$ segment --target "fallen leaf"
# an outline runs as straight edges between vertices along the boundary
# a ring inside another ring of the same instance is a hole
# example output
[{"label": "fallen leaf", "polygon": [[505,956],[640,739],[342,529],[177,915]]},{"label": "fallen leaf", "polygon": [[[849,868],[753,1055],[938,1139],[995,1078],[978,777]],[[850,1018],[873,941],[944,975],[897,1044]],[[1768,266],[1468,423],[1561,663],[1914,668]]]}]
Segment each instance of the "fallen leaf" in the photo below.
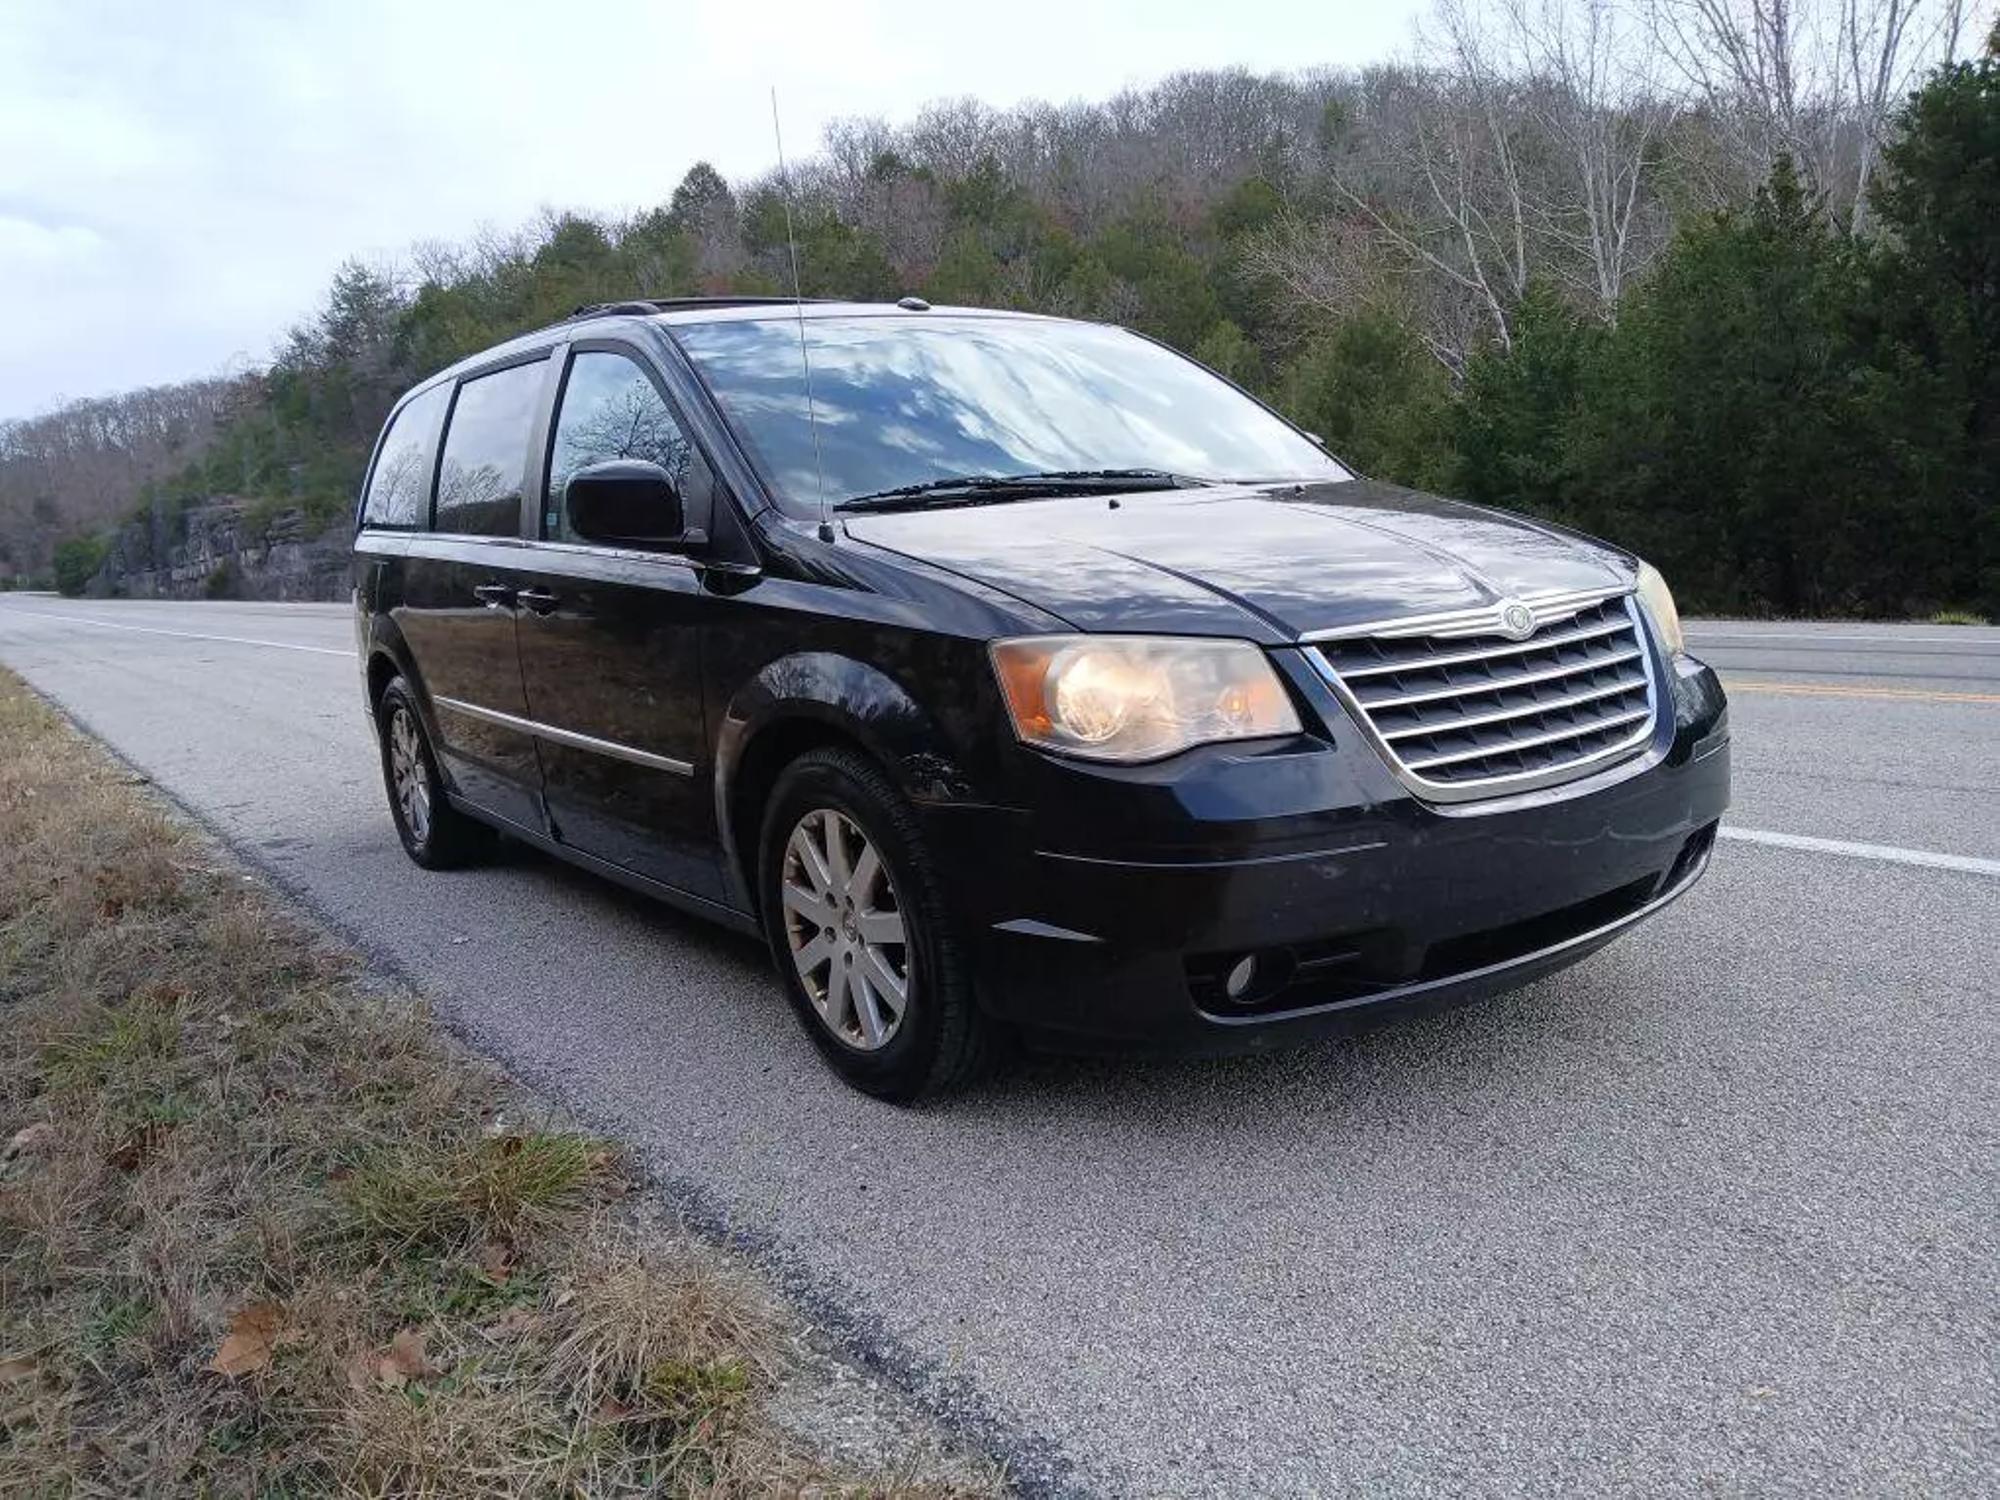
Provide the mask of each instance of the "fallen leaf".
[{"label": "fallen leaf", "polygon": [[38,1362],[30,1355],[0,1357],[0,1383],[25,1383],[35,1379],[38,1372]]},{"label": "fallen leaf", "polygon": [[212,1372],[233,1377],[257,1372],[269,1367],[273,1351],[283,1330],[284,1314],[282,1307],[273,1302],[263,1301],[250,1304],[237,1312],[221,1345],[207,1368]]},{"label": "fallen leaf", "polygon": [[377,1374],[382,1383],[399,1390],[411,1380],[424,1378],[442,1373],[428,1361],[424,1335],[418,1328],[404,1328],[392,1340],[388,1349],[377,1361]]},{"label": "fallen leaf", "polygon": [[600,1404],[597,1413],[598,1420],[613,1422],[624,1420],[632,1416],[637,1409],[612,1397],[606,1397]]},{"label": "fallen leaf", "polygon": [[517,1336],[534,1327],[537,1321],[536,1314],[528,1308],[516,1307],[508,1310],[495,1320],[481,1328],[482,1335],[496,1341]]},{"label": "fallen leaf", "polygon": [[37,1122],[17,1131],[0,1151],[0,1167],[9,1164],[22,1155],[42,1149],[54,1139],[56,1131],[53,1125],[47,1122]]},{"label": "fallen leaf", "polygon": [[168,1122],[152,1122],[130,1132],[108,1155],[107,1163],[119,1170],[129,1172],[137,1170],[159,1147],[174,1127]]},{"label": "fallen leaf", "polygon": [[377,1358],[364,1348],[356,1350],[345,1363],[344,1371],[346,1380],[350,1388],[358,1393],[365,1393],[375,1388],[377,1373]]},{"label": "fallen leaf", "polygon": [[507,1135],[499,1140],[498,1147],[500,1154],[504,1157],[512,1157],[519,1154],[524,1147],[524,1139],[518,1135]]},{"label": "fallen leaf", "polygon": [[482,1248],[478,1258],[479,1269],[486,1279],[498,1286],[505,1286],[511,1277],[515,1262],[515,1252],[513,1246],[503,1241],[496,1240],[487,1242]]}]

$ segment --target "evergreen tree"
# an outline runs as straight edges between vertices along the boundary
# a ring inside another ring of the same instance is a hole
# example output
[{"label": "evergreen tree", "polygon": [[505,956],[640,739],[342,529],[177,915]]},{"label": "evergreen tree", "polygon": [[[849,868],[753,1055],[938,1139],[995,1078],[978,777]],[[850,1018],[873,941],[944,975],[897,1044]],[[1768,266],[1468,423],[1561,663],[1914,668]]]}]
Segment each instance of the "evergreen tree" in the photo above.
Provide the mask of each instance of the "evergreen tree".
[{"label": "evergreen tree", "polygon": [[2000,615],[2000,57],[2000,22],[1996,25],[1986,58],[1943,68],[1905,107],[1875,186],[1872,205],[1890,237],[1875,266],[1871,304],[1882,338],[1880,399],[1912,426],[1911,478],[1926,507],[1920,567],[1933,578],[1941,603],[1970,604]]}]

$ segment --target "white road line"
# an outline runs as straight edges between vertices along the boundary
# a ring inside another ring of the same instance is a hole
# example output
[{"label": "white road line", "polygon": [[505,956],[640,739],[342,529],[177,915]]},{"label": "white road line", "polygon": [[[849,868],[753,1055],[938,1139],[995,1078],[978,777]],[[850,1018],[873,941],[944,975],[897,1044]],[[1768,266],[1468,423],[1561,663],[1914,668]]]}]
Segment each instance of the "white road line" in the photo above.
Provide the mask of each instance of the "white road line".
[{"label": "white road line", "polygon": [[1810,645],[1852,643],[1856,642],[1918,645],[1925,644],[1951,644],[2000,649],[2000,639],[1990,635],[1936,636],[1916,636],[1869,634],[1746,632],[1710,632],[1688,629],[1689,642],[1695,646],[1727,644],[1738,641],[1776,641],[1802,643]]},{"label": "white road line", "polygon": [[24,612],[31,617],[57,619],[109,629],[189,639],[239,644],[343,657],[353,661],[355,651],[263,639],[184,631],[114,622],[60,612],[34,609]]},{"label": "white road line", "polygon": [[2000,860],[1988,859],[1854,841],[1831,839],[1725,826],[1718,831],[1722,838],[1789,849],[1996,877],[2000,877]]}]

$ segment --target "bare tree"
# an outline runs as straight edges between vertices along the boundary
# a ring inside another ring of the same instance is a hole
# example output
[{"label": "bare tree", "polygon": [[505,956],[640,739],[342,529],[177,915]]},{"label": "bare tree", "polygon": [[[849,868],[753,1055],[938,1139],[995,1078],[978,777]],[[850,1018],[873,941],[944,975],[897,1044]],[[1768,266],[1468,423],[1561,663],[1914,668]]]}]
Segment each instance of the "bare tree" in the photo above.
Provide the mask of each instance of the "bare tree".
[{"label": "bare tree", "polygon": [[[1355,139],[1335,155],[1328,177],[1336,195],[1369,230],[1385,263],[1432,274],[1478,308],[1489,338],[1503,348],[1512,348],[1511,311],[1525,291],[1529,272],[1526,205],[1507,95],[1511,84],[1495,74],[1463,70],[1452,72],[1385,73],[1374,79]],[[1470,346],[1455,349],[1445,362],[1461,369]],[[1442,327],[1432,329],[1433,347],[1448,348]]]},{"label": "bare tree", "polygon": [[905,146],[914,161],[946,180],[957,180],[970,175],[985,157],[995,155],[996,137],[1000,134],[1002,119],[992,108],[975,99],[968,97],[934,103],[925,107],[903,135]]},{"label": "bare tree", "polygon": [[1441,274],[1432,262],[1413,252],[1406,238],[1383,234],[1374,221],[1342,216],[1315,216],[1288,211],[1244,250],[1245,269],[1280,286],[1303,328],[1367,313],[1384,313],[1413,328],[1429,353],[1455,378],[1462,375],[1469,352],[1493,337],[1489,310],[1477,296],[1469,296],[1462,278]]},{"label": "bare tree", "polygon": [[1943,5],[1926,7],[1924,0],[1842,0],[1840,31],[1841,51],[1858,132],[1851,226],[1857,233],[1863,226],[1868,205],[1867,191],[1891,109],[1909,88],[1918,69],[1930,64],[1908,40],[1929,30],[1944,36],[1956,31],[1960,7],[1952,0]]},{"label": "bare tree", "polygon": [[1964,0],[1652,0],[1651,31],[1659,50],[1706,113],[1715,133],[1727,144],[1735,178],[1724,190],[1732,198],[1767,176],[1778,155],[1788,155],[1827,196],[1828,211],[1857,231],[1866,226],[1867,192],[1890,115],[1924,68],[1957,55],[1967,16]]},{"label": "bare tree", "polygon": [[[1371,72],[1328,162],[1328,181],[1345,214],[1366,230],[1374,267],[1426,282],[1407,302],[1422,310],[1426,342],[1449,370],[1458,371],[1481,341],[1512,349],[1515,312],[1533,280],[1544,281],[1595,315],[1612,320],[1630,282],[1665,242],[1669,218],[1651,182],[1674,105],[1656,79],[1640,27],[1610,0],[1441,0],[1420,36],[1422,66]],[[1271,270],[1285,286],[1300,286],[1300,258],[1315,239],[1291,226],[1270,237],[1260,252],[1264,262],[1289,262],[1290,272]],[[1355,277],[1306,277],[1319,288],[1356,285]],[[1321,249],[1351,248],[1349,237],[1319,235]]]},{"label": "bare tree", "polygon": [[[1611,0],[1501,0],[1483,39],[1508,73],[1525,81],[1515,98],[1548,155],[1545,167],[1527,180],[1524,204],[1533,235],[1546,250],[1540,268],[1608,319],[1613,318],[1628,282],[1664,242],[1664,215],[1645,186],[1673,107],[1659,87],[1641,30]],[[1482,35],[1466,24],[1460,51],[1471,51]],[[1464,13],[1464,0],[1447,0],[1448,12]]]}]

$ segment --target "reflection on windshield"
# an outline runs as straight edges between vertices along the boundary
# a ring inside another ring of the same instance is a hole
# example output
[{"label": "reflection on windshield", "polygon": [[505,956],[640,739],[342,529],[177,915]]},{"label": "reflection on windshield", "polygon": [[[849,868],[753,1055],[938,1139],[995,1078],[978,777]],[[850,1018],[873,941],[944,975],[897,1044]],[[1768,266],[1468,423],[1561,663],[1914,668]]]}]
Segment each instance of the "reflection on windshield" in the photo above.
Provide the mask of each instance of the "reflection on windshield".
[{"label": "reflection on windshield", "polygon": [[[1226,383],[1158,345],[1123,330],[1090,324],[918,314],[807,319],[819,456],[829,503],[956,476],[1146,467],[1212,479],[1344,479],[1348,475],[1317,447]],[[797,323],[782,318],[677,325],[673,330],[782,499],[802,514],[814,510],[820,494]]]}]

